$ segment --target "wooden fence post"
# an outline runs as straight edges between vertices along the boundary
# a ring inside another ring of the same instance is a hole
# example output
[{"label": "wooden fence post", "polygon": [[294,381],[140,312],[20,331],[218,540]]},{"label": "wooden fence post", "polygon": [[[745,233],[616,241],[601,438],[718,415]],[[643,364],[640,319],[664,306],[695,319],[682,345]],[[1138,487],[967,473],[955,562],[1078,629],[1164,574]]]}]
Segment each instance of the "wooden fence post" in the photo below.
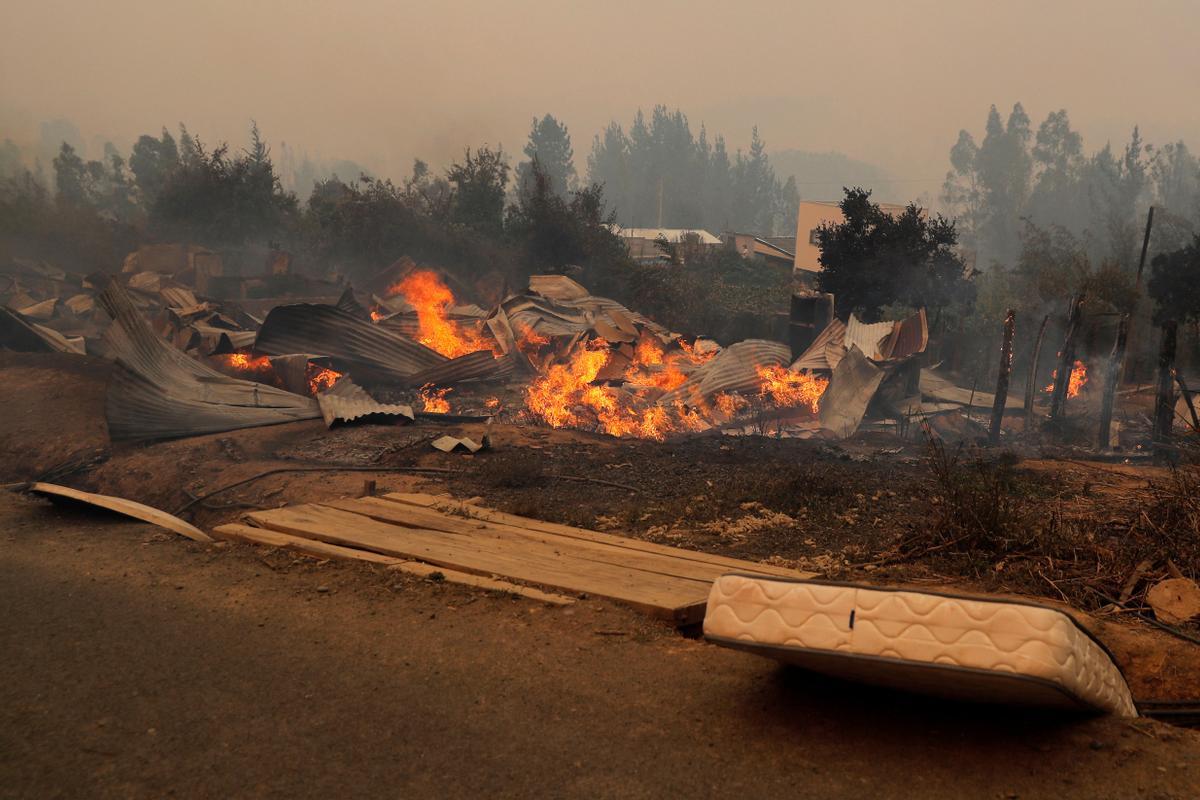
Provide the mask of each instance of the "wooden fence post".
[{"label": "wooden fence post", "polygon": [[1032,430],[1033,424],[1033,407],[1035,395],[1037,388],[1037,377],[1041,351],[1046,330],[1051,315],[1047,314],[1043,319],[1034,343],[1025,390],[1024,407],[1026,432]]},{"label": "wooden fence post", "polygon": [[1015,313],[1014,309],[1008,309],[1005,317],[998,375],[989,433],[989,443],[995,445],[999,443],[1003,416],[1006,405],[1012,361],[1012,345],[1015,329]]},{"label": "wooden fence post", "polygon": [[1130,316],[1125,313],[1120,319],[1118,326],[1117,335],[1110,358],[1104,384],[1097,445],[1099,450],[1109,450],[1110,434],[1115,392],[1123,366]]},{"label": "wooden fence post", "polygon": [[1162,325],[1162,336],[1158,362],[1158,379],[1153,434],[1153,441],[1155,445],[1155,461],[1163,461],[1166,455],[1166,449],[1160,445],[1165,445],[1170,441],[1174,410],[1174,366],[1177,338],[1177,323],[1172,319]]}]

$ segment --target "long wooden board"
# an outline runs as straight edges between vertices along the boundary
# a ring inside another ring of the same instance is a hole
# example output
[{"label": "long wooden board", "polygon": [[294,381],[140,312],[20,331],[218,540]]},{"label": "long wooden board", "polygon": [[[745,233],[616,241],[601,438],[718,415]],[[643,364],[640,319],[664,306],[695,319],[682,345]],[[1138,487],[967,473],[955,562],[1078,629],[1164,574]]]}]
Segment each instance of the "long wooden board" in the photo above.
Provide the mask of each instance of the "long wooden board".
[{"label": "long wooden board", "polygon": [[452,515],[489,522],[494,522],[636,550],[718,566],[725,571],[750,571],[761,574],[793,578],[799,577],[814,578],[815,574],[697,551],[688,550],[622,536],[509,514],[467,501],[460,501],[444,495],[394,492],[381,495],[382,499],[423,508],[430,508],[448,512]]},{"label": "long wooden board", "polygon": [[423,563],[380,554],[371,551],[329,544],[320,540],[307,539],[272,530],[233,523],[215,527],[214,532],[219,538],[283,548],[315,557],[365,561],[383,565],[390,569],[427,578],[438,575],[447,582],[513,594],[555,605],[569,605],[575,602],[574,598],[500,580],[433,566]]},{"label": "long wooden board", "polygon": [[[347,499],[249,513],[246,517],[254,524],[286,537],[296,550],[307,540],[322,547],[373,553],[375,559],[385,558],[424,564],[477,576],[506,578],[558,590],[612,599],[683,625],[701,622],[712,581],[729,571],[802,577],[802,573],[729,558],[663,546],[624,537],[533,520],[431,495],[396,494],[378,498]],[[248,535],[236,528],[231,534]]]}]

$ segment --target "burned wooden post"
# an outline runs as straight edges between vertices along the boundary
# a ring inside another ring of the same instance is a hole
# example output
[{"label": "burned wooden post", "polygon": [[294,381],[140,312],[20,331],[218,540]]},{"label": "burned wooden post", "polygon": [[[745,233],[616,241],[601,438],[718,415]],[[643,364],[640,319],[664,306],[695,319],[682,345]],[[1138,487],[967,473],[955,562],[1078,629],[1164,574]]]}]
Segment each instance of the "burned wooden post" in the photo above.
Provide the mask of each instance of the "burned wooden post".
[{"label": "burned wooden post", "polygon": [[[1155,209],[1152,205],[1148,210],[1148,214],[1136,277],[1135,288],[1134,306],[1130,314],[1136,319],[1137,308],[1143,282],[1143,274],[1150,240]],[[1134,358],[1129,360],[1124,369],[1124,382],[1131,382],[1134,376],[1137,351],[1134,347]],[[1137,330],[1135,326],[1131,333],[1130,338],[1136,341]]]},{"label": "burned wooden post", "polygon": [[1025,420],[1025,431],[1032,430],[1033,412],[1033,406],[1037,384],[1037,377],[1041,350],[1050,315],[1045,315],[1041,324],[1033,346],[1025,390],[1024,406]]},{"label": "burned wooden post", "polygon": [[1122,370],[1126,346],[1130,316],[1125,314],[1120,318],[1116,337],[1105,377],[1100,417],[1100,425],[1098,435],[1098,450],[1108,450],[1110,441],[1110,433],[1116,387]]},{"label": "burned wooden post", "polygon": [[1162,460],[1165,455],[1165,448],[1160,447],[1170,440],[1174,411],[1174,367],[1177,338],[1177,323],[1172,319],[1163,324],[1158,363],[1158,380],[1153,432],[1153,441],[1155,445],[1155,460]]},{"label": "burned wooden post", "polygon": [[1012,361],[1012,345],[1015,328],[1015,313],[1014,309],[1008,309],[1005,317],[999,367],[990,427],[989,432],[989,443],[995,445],[999,443],[1003,416],[1006,405]]},{"label": "burned wooden post", "polygon": [[1081,321],[1082,307],[1085,295],[1081,293],[1073,297],[1069,311],[1066,331],[1055,374],[1049,416],[1050,421],[1057,421],[1064,412],[1065,402],[1070,376],[1074,361],[1075,345],[1075,337]]}]

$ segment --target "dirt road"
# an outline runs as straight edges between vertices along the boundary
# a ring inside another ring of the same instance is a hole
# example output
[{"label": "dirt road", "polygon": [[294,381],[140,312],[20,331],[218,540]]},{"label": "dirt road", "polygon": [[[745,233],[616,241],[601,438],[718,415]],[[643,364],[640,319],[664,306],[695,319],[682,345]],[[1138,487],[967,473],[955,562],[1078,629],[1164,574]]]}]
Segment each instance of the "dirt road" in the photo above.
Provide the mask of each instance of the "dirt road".
[{"label": "dirt road", "polygon": [[318,563],[279,552],[237,547],[205,548],[136,523],[95,519],[3,493],[0,506],[0,797],[700,797],[721,796],[988,798],[999,797],[1188,798],[1200,795],[1200,734],[1149,722],[1049,717],[1003,709],[948,706],[819,679],[689,639],[622,609],[588,599],[565,609],[402,578],[365,567]]}]

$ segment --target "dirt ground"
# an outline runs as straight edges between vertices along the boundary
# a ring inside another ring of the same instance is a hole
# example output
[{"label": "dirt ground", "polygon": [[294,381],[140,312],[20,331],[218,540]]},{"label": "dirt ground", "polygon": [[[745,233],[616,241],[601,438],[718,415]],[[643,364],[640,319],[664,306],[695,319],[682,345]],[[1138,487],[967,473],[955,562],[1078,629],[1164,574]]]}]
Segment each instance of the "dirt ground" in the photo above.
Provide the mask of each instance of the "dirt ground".
[{"label": "dirt ground", "polygon": [[[1198,733],[1144,721],[1054,718],[999,709],[957,707],[825,681],[693,641],[617,607],[589,600],[564,610],[262,549],[200,546],[150,528],[0,493],[0,633],[3,719],[0,796],[267,796],[437,794],[641,796],[787,791],[802,796],[1045,797],[1195,797]],[[1087,598],[1083,620],[1113,650],[1138,700],[1195,701],[1200,697],[1200,650],[1082,594],[1076,577],[1054,564],[1022,569],[941,552],[923,537],[944,507],[923,445],[868,432],[843,443],[708,435],[659,444],[517,425],[443,424],[326,428],[317,420],[146,445],[110,444],[102,421],[107,366],[97,359],[0,353],[0,403],[11,423],[0,428],[0,481],[48,479],[181,512],[204,529],[236,518],[246,510],[359,494],[367,478],[385,490],[449,492],[513,512],[857,580],[1021,595],[1052,603]],[[1096,523],[1095,551],[1119,550],[1120,521],[1167,472],[1143,466],[1026,458],[1005,487],[1031,512]],[[489,434],[494,449],[474,456],[438,453],[428,443],[442,433]]]},{"label": "dirt ground", "polygon": [[241,546],[208,547],[181,540],[139,523],[108,520],[5,494],[0,504],[0,791],[2,797],[602,797],[727,796],[987,798],[1191,798],[1200,793],[1200,733],[1148,721],[1052,716],[1010,709],[953,705],[840,684],[687,638],[624,609],[589,600],[564,609],[385,574],[368,566],[324,563]]}]

